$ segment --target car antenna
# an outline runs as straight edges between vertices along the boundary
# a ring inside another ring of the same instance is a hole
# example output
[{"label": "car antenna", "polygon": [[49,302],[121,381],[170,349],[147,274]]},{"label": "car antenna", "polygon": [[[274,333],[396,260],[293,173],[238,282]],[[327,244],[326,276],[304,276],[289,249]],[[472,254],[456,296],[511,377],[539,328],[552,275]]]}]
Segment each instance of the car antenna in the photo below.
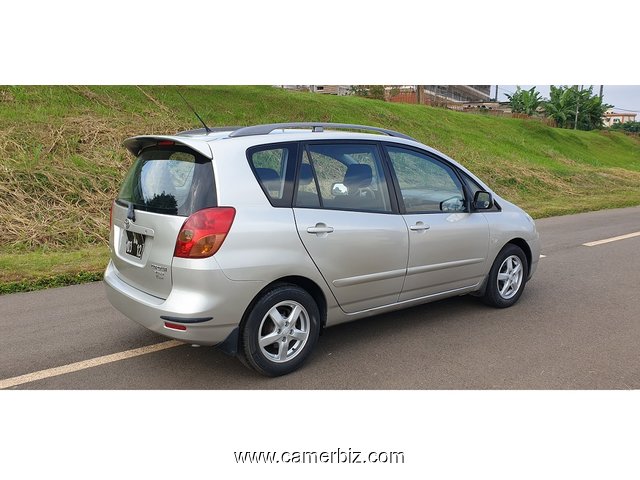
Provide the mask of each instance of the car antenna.
[{"label": "car antenna", "polygon": [[185,103],[191,110],[195,115],[204,127],[205,130],[207,134],[211,133],[212,131],[205,123],[202,118],[201,118],[193,107],[188,102],[184,97],[179,90],[176,89],[176,90],[178,94]]}]

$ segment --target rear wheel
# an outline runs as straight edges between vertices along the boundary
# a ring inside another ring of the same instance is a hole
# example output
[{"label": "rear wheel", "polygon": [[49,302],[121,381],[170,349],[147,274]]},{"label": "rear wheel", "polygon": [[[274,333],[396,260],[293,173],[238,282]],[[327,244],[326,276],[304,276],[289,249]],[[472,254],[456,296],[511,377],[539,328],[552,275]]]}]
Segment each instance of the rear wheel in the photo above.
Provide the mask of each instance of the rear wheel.
[{"label": "rear wheel", "polygon": [[255,304],[249,314],[241,332],[242,350],[245,362],[260,373],[269,376],[277,376],[289,373],[300,367],[314,348],[319,334],[319,310],[312,296],[301,288],[294,285],[281,285],[265,293]]},{"label": "rear wheel", "polygon": [[510,307],[518,301],[524,289],[528,273],[528,265],[526,256],[520,247],[513,244],[508,244],[501,251],[496,258],[489,274],[488,282],[483,299],[486,304],[500,308]]}]

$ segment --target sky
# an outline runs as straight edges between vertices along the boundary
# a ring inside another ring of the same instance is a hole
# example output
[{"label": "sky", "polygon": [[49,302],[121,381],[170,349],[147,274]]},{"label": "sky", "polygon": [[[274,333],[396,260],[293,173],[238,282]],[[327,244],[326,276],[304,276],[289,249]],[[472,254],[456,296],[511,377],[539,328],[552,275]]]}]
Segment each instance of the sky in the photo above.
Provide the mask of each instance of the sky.
[{"label": "sky", "polygon": [[[604,85],[603,92],[604,102],[614,106],[615,112],[621,112],[632,111],[629,113],[637,113],[640,119],[640,85]],[[513,93],[516,89],[516,85],[498,85],[499,101],[507,101],[505,93]],[[537,89],[543,97],[548,98],[550,89],[549,85],[538,85]],[[600,85],[593,85],[593,92],[598,95]],[[534,85],[520,85],[524,89],[530,89]],[[495,84],[491,89],[491,96],[495,96]],[[583,87],[588,88],[589,84]]]}]

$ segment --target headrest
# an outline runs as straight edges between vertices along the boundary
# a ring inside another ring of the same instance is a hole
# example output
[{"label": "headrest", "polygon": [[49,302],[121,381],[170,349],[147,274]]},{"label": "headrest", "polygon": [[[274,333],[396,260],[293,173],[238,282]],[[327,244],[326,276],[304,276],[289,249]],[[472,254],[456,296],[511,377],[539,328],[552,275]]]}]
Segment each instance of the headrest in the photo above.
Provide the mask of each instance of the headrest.
[{"label": "headrest", "polygon": [[256,172],[261,182],[267,190],[278,190],[280,187],[280,177],[278,173],[274,170],[269,168],[256,168]]},{"label": "headrest", "polygon": [[369,186],[372,181],[372,170],[370,166],[366,164],[352,164],[349,165],[345,174],[343,183],[348,189],[357,188],[364,188]]}]

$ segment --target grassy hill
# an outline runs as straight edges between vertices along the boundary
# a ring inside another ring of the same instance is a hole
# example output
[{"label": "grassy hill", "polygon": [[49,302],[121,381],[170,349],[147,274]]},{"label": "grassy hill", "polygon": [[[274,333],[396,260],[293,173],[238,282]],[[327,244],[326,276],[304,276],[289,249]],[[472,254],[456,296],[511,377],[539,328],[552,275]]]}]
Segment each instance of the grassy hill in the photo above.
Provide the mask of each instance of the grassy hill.
[{"label": "grassy hill", "polygon": [[[30,287],[39,278],[55,275],[56,281],[72,282],[78,272],[99,273],[105,263],[109,205],[132,159],[121,146],[122,139],[136,134],[169,133],[199,126],[173,87],[145,86],[74,87],[0,87],[0,247],[0,283],[28,281],[22,286],[15,282],[4,291]],[[285,91],[269,87],[190,87],[178,87],[210,126],[251,124],[290,121],[328,121],[382,126],[404,132],[452,156],[480,176],[500,194],[524,207],[535,217],[640,204],[640,140],[617,133],[574,131],[550,128],[538,122],[461,113],[422,106],[403,105],[350,97],[337,97]],[[93,277],[82,274],[77,281]]]}]

